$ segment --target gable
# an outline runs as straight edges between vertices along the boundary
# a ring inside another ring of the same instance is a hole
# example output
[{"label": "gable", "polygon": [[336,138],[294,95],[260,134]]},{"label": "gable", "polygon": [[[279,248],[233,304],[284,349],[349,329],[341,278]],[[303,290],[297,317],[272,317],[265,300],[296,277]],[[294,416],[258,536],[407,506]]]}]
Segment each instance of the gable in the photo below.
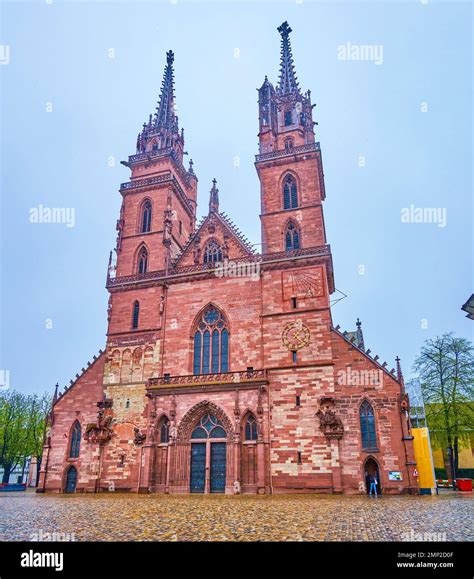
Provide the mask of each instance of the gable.
[{"label": "gable", "polygon": [[254,251],[246,239],[240,233],[235,226],[225,214],[214,212],[210,212],[201,222],[186,244],[181,253],[174,262],[174,267],[181,267],[202,264],[204,260],[205,246],[209,243],[219,247],[223,258],[233,260],[252,256]]}]

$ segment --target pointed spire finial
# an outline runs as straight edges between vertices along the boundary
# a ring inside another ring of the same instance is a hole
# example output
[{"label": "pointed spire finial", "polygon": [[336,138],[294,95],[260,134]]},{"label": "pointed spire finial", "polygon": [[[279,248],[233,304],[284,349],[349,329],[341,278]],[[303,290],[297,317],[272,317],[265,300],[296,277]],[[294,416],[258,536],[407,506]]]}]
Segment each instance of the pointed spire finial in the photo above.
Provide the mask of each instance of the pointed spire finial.
[{"label": "pointed spire finial", "polygon": [[401,361],[398,355],[397,354],[396,360],[395,358],[396,362],[397,377],[399,381],[403,381],[403,375],[401,367]]},{"label": "pointed spire finial", "polygon": [[218,193],[219,191],[217,187],[216,186],[217,182],[215,178],[214,177],[212,181],[213,185],[210,192],[209,209],[209,213],[214,212],[218,212],[219,210],[219,197]]},{"label": "pointed spire finial", "polygon": [[171,128],[178,124],[174,108],[174,72],[173,70],[174,54],[171,50],[166,53],[167,61],[164,72],[159,103],[155,113],[154,124],[155,127]]},{"label": "pointed spire finial", "polygon": [[289,37],[292,30],[287,21],[285,21],[278,27],[278,31],[281,35],[281,50],[280,73],[278,91],[282,94],[295,93],[299,94],[300,90],[294,67],[293,59]]},{"label": "pointed spire finial", "polygon": [[363,350],[365,350],[364,338],[361,326],[362,326],[362,323],[361,323],[359,318],[357,318],[356,324],[357,328],[356,332],[358,345]]},{"label": "pointed spire finial", "polygon": [[57,383],[56,382],[55,389],[53,397],[53,404],[57,401],[58,397],[58,394],[59,384]]}]

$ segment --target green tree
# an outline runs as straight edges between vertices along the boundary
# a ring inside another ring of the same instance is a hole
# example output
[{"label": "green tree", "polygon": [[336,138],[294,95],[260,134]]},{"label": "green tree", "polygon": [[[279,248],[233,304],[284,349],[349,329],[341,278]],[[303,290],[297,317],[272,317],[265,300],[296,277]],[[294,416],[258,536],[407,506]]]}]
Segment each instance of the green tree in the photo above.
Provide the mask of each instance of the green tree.
[{"label": "green tree", "polygon": [[28,395],[15,391],[7,391],[0,394],[0,465],[4,470],[2,482],[7,482],[12,471],[20,464],[24,469],[26,459],[31,456],[41,457],[45,423],[50,406],[50,395]]},{"label": "green tree", "polygon": [[459,453],[459,447],[463,440],[468,440],[473,427],[474,407],[474,347],[467,339],[454,337],[451,332],[425,342],[420,354],[415,361],[414,368],[420,377],[423,396],[425,404],[427,423],[434,435],[436,442],[441,445],[447,444],[450,461],[448,471],[448,477],[453,478],[458,467]]}]

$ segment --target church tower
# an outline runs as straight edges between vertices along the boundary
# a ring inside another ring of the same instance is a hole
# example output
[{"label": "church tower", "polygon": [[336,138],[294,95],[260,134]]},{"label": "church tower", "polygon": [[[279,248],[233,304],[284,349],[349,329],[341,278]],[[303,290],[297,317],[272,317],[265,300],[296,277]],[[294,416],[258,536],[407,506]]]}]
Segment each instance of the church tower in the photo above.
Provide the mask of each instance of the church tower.
[{"label": "church tower", "polygon": [[266,77],[259,91],[259,153],[256,158],[256,167],[261,185],[261,207],[262,253],[268,253],[321,246],[326,242],[322,205],[325,195],[320,146],[315,141],[313,116],[310,90],[302,94],[296,75],[289,36],[291,29],[285,21],[278,29],[281,36],[281,56],[279,81],[276,89]]},{"label": "church tower", "polygon": [[[159,100],[154,115],[150,114],[137,137],[136,152],[121,163],[131,170],[130,182],[122,183],[120,190],[123,199],[119,218],[117,222],[116,264],[113,264],[112,253],[110,259],[107,286],[111,293],[109,304],[109,336],[134,331],[159,329],[158,308],[154,306],[147,290],[137,288],[134,283],[148,278],[154,272],[167,272],[195,229],[197,198],[197,182],[191,159],[187,170],[183,164],[185,152],[184,130],[179,128],[176,110],[174,87],[173,52],[168,50]],[[128,280],[127,285],[121,282]]]},{"label": "church tower", "polygon": [[[197,179],[194,174],[191,160],[187,171],[183,166],[184,146],[184,129],[179,130],[174,91],[173,52],[169,50],[163,78],[160,98],[154,115],[150,115],[137,137],[136,152],[123,164],[131,170],[130,182],[122,184],[120,191],[123,201],[120,218],[117,224],[118,235],[117,244],[117,276],[129,275],[167,269],[171,261],[180,251],[194,229],[196,216]],[[140,251],[144,255],[146,250],[146,259],[140,260]]]}]

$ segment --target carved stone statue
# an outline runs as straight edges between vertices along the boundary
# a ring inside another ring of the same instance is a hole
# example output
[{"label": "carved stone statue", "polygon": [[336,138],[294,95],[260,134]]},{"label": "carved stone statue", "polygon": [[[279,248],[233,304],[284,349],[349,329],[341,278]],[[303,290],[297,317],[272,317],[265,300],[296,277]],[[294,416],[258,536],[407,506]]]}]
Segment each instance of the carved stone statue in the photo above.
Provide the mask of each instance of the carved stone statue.
[{"label": "carved stone statue", "polygon": [[87,424],[84,435],[84,439],[91,443],[95,443],[104,444],[110,440],[112,435],[112,424],[113,418],[111,414],[106,414],[105,410],[101,408],[98,412],[97,422]]},{"label": "carved stone statue", "polygon": [[229,257],[229,247],[226,241],[225,240],[222,246],[221,245],[223,259],[228,259]]},{"label": "carved stone statue", "polygon": [[342,422],[331,407],[326,406],[324,411],[320,408],[316,413],[320,421],[320,429],[328,439],[333,438],[338,439],[342,438],[344,431],[344,427]]},{"label": "carved stone statue", "polygon": [[198,245],[197,244],[194,248],[193,253],[194,263],[199,265],[201,252],[201,247]]},{"label": "carved stone statue", "polygon": [[146,436],[146,434],[140,432],[140,430],[138,427],[134,427],[134,444],[137,445],[141,445],[145,442]]}]

